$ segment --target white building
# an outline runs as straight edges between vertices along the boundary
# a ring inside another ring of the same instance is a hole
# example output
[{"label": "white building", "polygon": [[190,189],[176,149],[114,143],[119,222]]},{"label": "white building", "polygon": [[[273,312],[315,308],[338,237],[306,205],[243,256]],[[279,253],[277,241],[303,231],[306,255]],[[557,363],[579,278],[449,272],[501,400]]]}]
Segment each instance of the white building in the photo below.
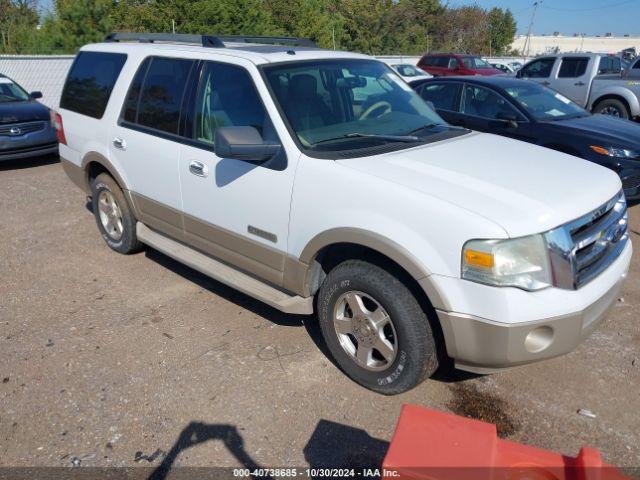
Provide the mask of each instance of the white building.
[{"label": "white building", "polygon": [[[568,37],[558,33],[553,35],[532,35],[530,39],[530,45],[528,52],[530,56],[534,56],[547,53],[557,52],[589,52],[616,53],[628,48],[634,47],[640,53],[640,36],[615,36],[608,34],[601,36],[585,36],[577,34]],[[517,50],[524,55],[526,35],[517,35],[510,48]]]}]

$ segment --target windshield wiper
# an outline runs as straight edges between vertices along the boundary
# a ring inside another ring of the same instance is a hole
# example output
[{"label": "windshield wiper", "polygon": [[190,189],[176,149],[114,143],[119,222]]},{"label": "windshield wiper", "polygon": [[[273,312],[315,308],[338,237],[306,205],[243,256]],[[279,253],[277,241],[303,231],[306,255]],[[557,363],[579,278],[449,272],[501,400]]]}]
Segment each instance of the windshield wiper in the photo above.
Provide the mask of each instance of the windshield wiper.
[{"label": "windshield wiper", "polygon": [[422,130],[427,130],[441,125],[442,124],[434,123],[430,123],[421,126],[410,131],[407,135],[412,135]]},{"label": "windshield wiper", "polygon": [[375,134],[369,134],[354,132],[337,137],[329,138],[318,141],[311,144],[311,148],[320,144],[347,139],[361,138],[365,138],[377,140],[381,140],[391,142],[401,142],[408,143],[419,142],[420,140],[416,135],[397,135]]}]

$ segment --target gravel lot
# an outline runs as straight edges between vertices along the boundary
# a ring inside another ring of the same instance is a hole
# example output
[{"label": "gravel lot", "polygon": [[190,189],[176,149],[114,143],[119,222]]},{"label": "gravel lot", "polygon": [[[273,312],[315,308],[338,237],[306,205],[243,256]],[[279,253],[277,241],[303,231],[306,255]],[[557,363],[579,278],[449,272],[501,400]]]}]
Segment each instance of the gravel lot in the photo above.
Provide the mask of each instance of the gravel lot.
[{"label": "gravel lot", "polygon": [[[311,317],[287,316],[150,250],[133,256],[121,256],[109,250],[100,237],[84,196],[66,177],[55,158],[0,165],[0,439],[0,466],[158,466],[169,451],[168,463],[185,466],[344,466],[355,462],[369,466],[381,461],[403,403],[412,403],[497,422],[502,437],[575,456],[582,444],[600,449],[606,462],[625,467],[640,467],[640,256],[636,253],[624,293],[603,326],[571,355],[490,376],[478,377],[459,375],[428,381],[407,394],[384,398],[352,383],[326,357]],[[632,240],[640,246],[640,205],[630,208]],[[579,408],[590,409],[598,416],[594,419],[576,414]]]}]

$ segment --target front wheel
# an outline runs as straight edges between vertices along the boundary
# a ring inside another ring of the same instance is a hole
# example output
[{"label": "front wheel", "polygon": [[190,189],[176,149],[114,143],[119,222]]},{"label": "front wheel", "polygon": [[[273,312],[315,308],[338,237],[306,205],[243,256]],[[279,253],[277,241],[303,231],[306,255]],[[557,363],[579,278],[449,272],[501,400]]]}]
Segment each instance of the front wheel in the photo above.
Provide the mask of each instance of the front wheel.
[{"label": "front wheel", "polygon": [[616,99],[607,99],[599,102],[594,108],[594,113],[598,113],[612,116],[624,119],[630,119],[630,114],[629,110],[625,104],[621,101]]},{"label": "front wheel", "polygon": [[376,392],[388,395],[402,393],[414,387],[434,373],[438,366],[434,337],[427,316],[411,292],[399,279],[380,267],[360,260],[349,260],[339,265],[330,272],[323,283],[318,295],[318,311],[321,330],[328,348],[337,363],[348,376],[361,385]]}]

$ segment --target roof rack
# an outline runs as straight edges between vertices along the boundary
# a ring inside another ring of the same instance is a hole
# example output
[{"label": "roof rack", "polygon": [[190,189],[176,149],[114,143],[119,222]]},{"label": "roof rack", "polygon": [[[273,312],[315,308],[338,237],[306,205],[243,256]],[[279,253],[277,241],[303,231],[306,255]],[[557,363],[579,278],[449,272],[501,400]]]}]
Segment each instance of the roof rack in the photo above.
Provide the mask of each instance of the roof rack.
[{"label": "roof rack", "polygon": [[121,33],[111,33],[106,36],[105,42],[135,41],[143,43],[165,42],[170,43],[180,43],[199,44],[206,48],[226,48],[225,42],[295,46],[317,48],[317,44],[311,40],[306,38],[287,37],[255,36],[225,35],[226,36],[212,35],[186,34],[152,33],[142,33],[125,32]]}]

